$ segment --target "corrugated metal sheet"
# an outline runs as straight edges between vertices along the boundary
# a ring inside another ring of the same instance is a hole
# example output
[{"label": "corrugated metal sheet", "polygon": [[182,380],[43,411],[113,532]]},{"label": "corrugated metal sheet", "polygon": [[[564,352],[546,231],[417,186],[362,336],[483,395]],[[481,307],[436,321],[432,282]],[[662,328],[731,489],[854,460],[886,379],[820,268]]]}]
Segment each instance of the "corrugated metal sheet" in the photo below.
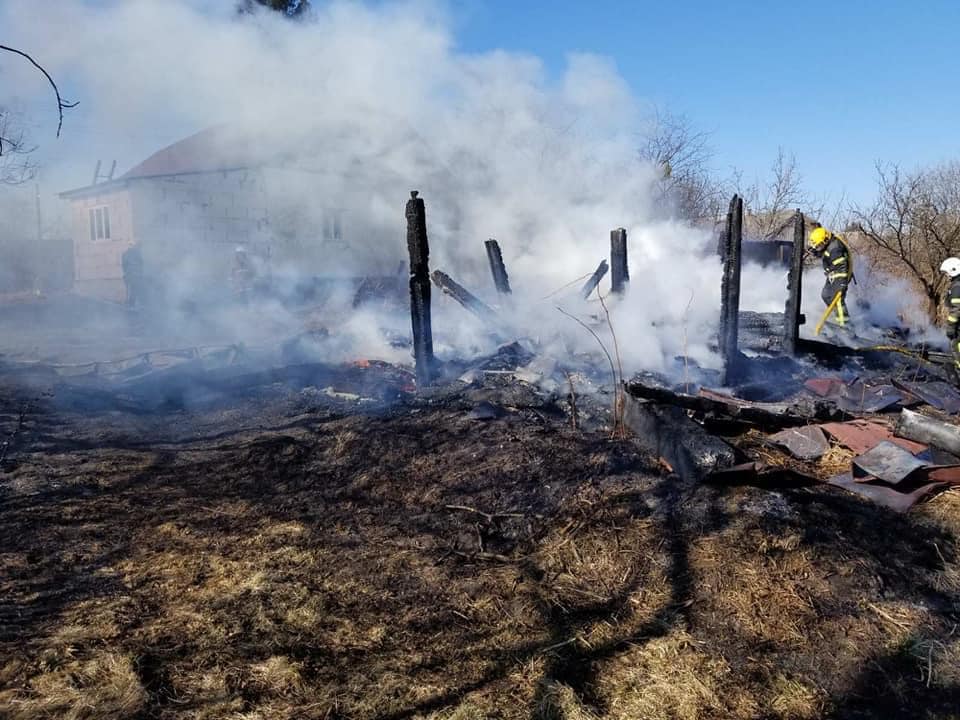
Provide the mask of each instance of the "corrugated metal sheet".
[{"label": "corrugated metal sheet", "polygon": [[859,454],[863,453],[884,441],[889,441],[913,454],[921,452],[927,449],[925,445],[894,436],[891,428],[884,423],[859,419],[841,423],[828,423],[818,426],[825,432],[833,437],[842,445]]},{"label": "corrugated metal sheet", "polygon": [[944,485],[938,482],[924,483],[914,488],[909,492],[901,492],[878,480],[863,482],[859,482],[853,478],[850,472],[827,479],[827,483],[834,486],[839,487],[892,510],[901,513],[905,512],[925,497]]}]

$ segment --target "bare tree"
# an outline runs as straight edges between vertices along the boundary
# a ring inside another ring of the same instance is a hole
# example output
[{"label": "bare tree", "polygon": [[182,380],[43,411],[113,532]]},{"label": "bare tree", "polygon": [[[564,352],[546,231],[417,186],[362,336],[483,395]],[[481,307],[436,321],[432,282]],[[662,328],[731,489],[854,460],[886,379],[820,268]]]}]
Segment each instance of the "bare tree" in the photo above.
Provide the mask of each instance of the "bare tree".
[{"label": "bare tree", "polygon": [[651,132],[646,136],[638,152],[641,159],[654,165],[659,169],[658,189],[662,199],[673,203],[679,215],[688,219],[716,221],[720,215],[724,193],[720,183],[714,176],[709,167],[712,156],[707,134],[695,130],[686,118],[657,110],[653,120]]},{"label": "bare tree", "polygon": [[749,220],[750,232],[763,241],[779,236],[787,227],[792,227],[793,211],[798,207],[814,218],[822,217],[824,203],[815,199],[804,189],[803,180],[794,155],[787,153],[779,146],[776,158],[770,169],[769,177],[763,181],[758,179],[748,185],[744,184],[741,171],[733,170],[731,182],[733,190],[742,197],[750,215]]},{"label": "bare tree", "polygon": [[923,292],[928,304],[927,311],[932,320],[937,320],[947,280],[938,267],[946,257],[960,254],[960,162],[954,162],[906,173],[896,164],[877,164],[878,197],[872,206],[854,208],[853,217],[866,251],[882,269],[892,274],[913,280]]},{"label": "bare tree", "polygon": [[21,119],[13,112],[0,106],[0,141],[3,145],[3,151],[0,155],[0,185],[19,185],[32,179],[36,173],[36,165],[30,157],[35,148],[28,140]]}]

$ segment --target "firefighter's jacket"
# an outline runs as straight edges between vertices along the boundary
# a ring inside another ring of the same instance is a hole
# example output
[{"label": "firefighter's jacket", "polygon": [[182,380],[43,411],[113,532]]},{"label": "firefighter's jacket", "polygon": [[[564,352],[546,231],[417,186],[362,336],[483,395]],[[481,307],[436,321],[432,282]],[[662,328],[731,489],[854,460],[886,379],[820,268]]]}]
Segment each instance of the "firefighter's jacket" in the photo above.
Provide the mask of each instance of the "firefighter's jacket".
[{"label": "firefighter's jacket", "polygon": [[960,337],[960,277],[952,279],[945,300],[948,312],[948,321],[947,332],[949,337],[954,338]]},{"label": "firefighter's jacket", "polygon": [[852,261],[850,251],[846,244],[836,236],[832,236],[829,240],[822,256],[823,267],[828,283],[837,281],[848,283],[852,276]]}]

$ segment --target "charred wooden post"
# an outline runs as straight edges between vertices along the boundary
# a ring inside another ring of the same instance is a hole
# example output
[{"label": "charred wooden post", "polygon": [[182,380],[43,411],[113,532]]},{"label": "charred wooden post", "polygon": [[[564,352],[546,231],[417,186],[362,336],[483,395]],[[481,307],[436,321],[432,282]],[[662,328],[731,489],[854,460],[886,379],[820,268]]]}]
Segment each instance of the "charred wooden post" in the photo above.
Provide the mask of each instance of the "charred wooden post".
[{"label": "charred wooden post", "polygon": [[602,279],[608,271],[609,267],[606,260],[603,260],[590,278],[581,289],[581,297],[586,300],[592,292],[597,288]]},{"label": "charred wooden post", "polygon": [[738,337],[739,331],[739,312],[743,215],[743,201],[736,193],[731,200],[725,236],[725,244],[723,256],[724,262],[721,291],[720,347],[723,358],[723,381],[725,385],[731,384],[736,377],[739,363]]},{"label": "charred wooden post", "polygon": [[611,245],[611,289],[614,294],[621,295],[625,293],[629,279],[627,245],[627,234],[625,228],[619,228],[611,231],[610,235]]},{"label": "charred wooden post", "polygon": [[498,293],[502,295],[510,295],[511,291],[509,280],[498,242],[494,239],[490,239],[485,242],[487,255],[495,285]]},{"label": "charred wooden post", "polygon": [[495,311],[442,271],[436,269],[431,276],[434,283],[445,293],[449,295],[465,308],[484,321],[491,322],[496,320],[497,315]]},{"label": "charred wooden post", "polygon": [[417,384],[418,389],[425,387],[432,379],[434,371],[434,358],[432,340],[429,267],[428,262],[429,250],[426,226],[424,200],[418,197],[418,191],[410,191],[411,199],[407,202],[405,211],[407,222],[407,243],[410,262],[410,275],[409,279],[414,352]]},{"label": "charred wooden post", "polygon": [[785,316],[783,346],[785,352],[791,355],[796,354],[799,337],[800,326],[805,321],[801,312],[803,260],[805,233],[805,218],[798,208],[794,217],[794,234],[790,269],[788,277],[788,294],[785,307]]}]

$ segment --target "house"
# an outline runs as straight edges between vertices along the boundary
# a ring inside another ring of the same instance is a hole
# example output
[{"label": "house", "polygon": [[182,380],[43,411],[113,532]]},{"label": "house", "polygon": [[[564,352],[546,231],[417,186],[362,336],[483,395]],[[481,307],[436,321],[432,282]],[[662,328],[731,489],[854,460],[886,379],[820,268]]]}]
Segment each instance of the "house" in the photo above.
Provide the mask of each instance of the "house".
[{"label": "house", "polygon": [[271,263],[296,263],[301,271],[320,264],[325,253],[344,244],[342,211],[319,207],[291,189],[317,184],[311,174],[291,167],[280,158],[260,151],[256,144],[220,125],[198,133],[162,149],[117,178],[61,193],[60,197],[70,202],[74,269],[74,292],[119,301],[126,295],[120,258],[131,242],[140,245],[146,274],[160,282],[192,289],[228,288],[235,249],[238,245],[270,257]]}]

